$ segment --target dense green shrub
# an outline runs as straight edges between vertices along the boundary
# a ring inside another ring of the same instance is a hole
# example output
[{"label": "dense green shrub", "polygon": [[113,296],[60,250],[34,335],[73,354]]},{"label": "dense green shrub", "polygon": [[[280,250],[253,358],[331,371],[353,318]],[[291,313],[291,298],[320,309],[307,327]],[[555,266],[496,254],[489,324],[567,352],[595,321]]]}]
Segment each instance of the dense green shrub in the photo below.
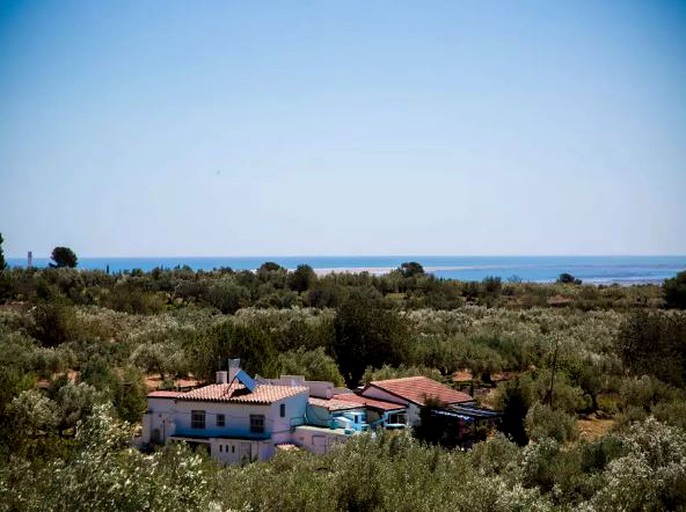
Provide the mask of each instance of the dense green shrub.
[{"label": "dense green shrub", "polygon": [[617,340],[617,349],[627,369],[636,375],[650,374],[667,383],[682,387],[686,384],[686,314],[678,312],[656,312],[648,313],[640,311],[631,315],[623,325]]},{"label": "dense green shrub", "polygon": [[520,446],[527,444],[528,438],[525,427],[525,419],[533,400],[533,383],[529,377],[525,376],[505,383],[499,390],[498,400],[497,404],[503,415],[501,419],[500,430]]},{"label": "dense green shrub", "polygon": [[677,274],[675,277],[665,280],[663,287],[663,294],[666,306],[669,308],[686,309],[686,270]]},{"label": "dense green shrub", "polygon": [[525,420],[526,432],[529,439],[535,441],[539,441],[545,438],[551,438],[562,443],[578,439],[578,430],[576,424],[576,418],[560,410],[554,410],[547,406],[536,402],[528,411]]},{"label": "dense green shrub", "polygon": [[319,347],[313,350],[306,350],[302,348],[279,354],[277,363],[279,370],[278,374],[298,375],[302,375],[309,380],[316,380],[333,382],[335,386],[343,386],[343,378],[339,371],[334,359],[326,354],[323,347]]},{"label": "dense green shrub", "polygon": [[31,323],[29,327],[29,332],[45,346],[50,347],[54,347],[74,338],[76,326],[76,316],[72,306],[60,300],[55,300],[50,302],[41,303],[32,310],[31,317]]}]

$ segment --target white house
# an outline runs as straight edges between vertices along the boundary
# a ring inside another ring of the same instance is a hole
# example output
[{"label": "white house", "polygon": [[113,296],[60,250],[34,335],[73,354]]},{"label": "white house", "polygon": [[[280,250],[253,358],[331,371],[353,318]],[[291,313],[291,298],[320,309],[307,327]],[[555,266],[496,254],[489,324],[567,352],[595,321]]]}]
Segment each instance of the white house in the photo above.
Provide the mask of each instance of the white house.
[{"label": "white house", "polygon": [[[240,463],[246,460],[266,460],[272,457],[279,445],[293,445],[319,453],[324,453],[337,442],[343,441],[358,429],[348,428],[344,420],[315,423],[308,421],[308,416],[315,416],[308,401],[311,389],[321,387],[319,382],[312,386],[289,382],[284,385],[257,383],[240,368],[238,360],[230,360],[229,372],[218,372],[216,383],[185,392],[156,391],[148,394],[148,409],[143,418],[143,442],[162,444],[172,441],[184,441],[196,446],[205,446],[212,456],[225,463]],[[346,404],[346,411],[353,409],[360,410],[359,404]],[[328,420],[335,420],[335,415],[329,415]]]},{"label": "white house", "polygon": [[493,418],[497,413],[476,408],[472,397],[425,377],[413,377],[370,382],[358,395],[350,392],[337,393],[331,382],[307,381],[301,376],[283,376],[279,379],[258,379],[257,383],[241,369],[239,360],[230,360],[228,372],[218,372],[216,383],[185,392],[157,391],[148,394],[148,409],[143,419],[143,441],[156,444],[179,441],[205,447],[213,457],[227,464],[236,464],[248,460],[266,460],[271,458],[279,447],[291,449],[296,446],[321,455],[338,443],[344,442],[352,435],[374,428],[404,428],[420,422],[420,410],[431,397],[442,404],[440,413],[468,421]]}]

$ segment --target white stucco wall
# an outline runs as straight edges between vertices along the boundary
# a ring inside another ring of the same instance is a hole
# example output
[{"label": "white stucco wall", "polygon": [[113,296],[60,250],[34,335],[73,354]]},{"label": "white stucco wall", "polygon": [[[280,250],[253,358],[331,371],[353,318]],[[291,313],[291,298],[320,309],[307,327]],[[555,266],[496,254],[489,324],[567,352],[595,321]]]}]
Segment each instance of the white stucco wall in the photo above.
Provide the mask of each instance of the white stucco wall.
[{"label": "white stucco wall", "polygon": [[337,443],[343,443],[347,441],[350,436],[345,434],[342,429],[330,430],[309,426],[303,426],[295,428],[294,439],[294,444],[303,448],[313,453],[321,455],[326,453]]},{"label": "white stucco wall", "polygon": [[264,461],[269,459],[274,456],[275,448],[272,441],[257,441],[237,439],[213,438],[210,441],[210,454],[224,464],[236,465],[254,460]]},{"label": "white stucco wall", "polygon": [[[165,420],[164,429],[167,439],[171,436],[183,437],[206,438],[210,444],[211,453],[222,461],[233,463],[240,462],[245,455],[263,460],[274,455],[274,444],[292,442],[293,427],[304,424],[308,395],[304,392],[267,405],[260,405],[230,402],[178,401],[169,400],[163,407],[153,404],[148,407],[153,411],[144,417],[144,426],[149,423],[147,430],[149,439],[154,428],[158,428]],[[250,415],[264,415],[264,432],[259,434],[250,431]],[[195,429],[191,427],[192,411],[205,411],[205,429]],[[218,414],[223,414],[225,423],[223,427],[217,426],[217,418]],[[281,404],[285,405],[284,418],[281,414]]]},{"label": "white stucco wall", "polygon": [[148,397],[148,409],[143,418],[142,438],[144,442],[151,442],[154,438],[153,432],[158,429],[159,435],[159,441],[164,444],[168,437],[173,434],[172,426],[173,420],[173,414],[175,407],[174,398]]},{"label": "white stucco wall", "polygon": [[[177,401],[174,416],[174,435],[181,436],[217,437],[227,436],[234,437],[269,437],[274,429],[274,423],[271,406],[267,405],[252,405],[233,403],[189,401]],[[250,415],[261,415],[265,417],[263,434],[255,434],[250,431]],[[191,425],[192,411],[205,411],[205,429],[194,429]],[[217,418],[218,414],[223,414],[225,419],[225,427],[217,427]]]},{"label": "white stucco wall", "polygon": [[[306,392],[300,394],[271,404],[271,417],[273,421],[272,439],[275,444],[291,441],[291,434],[294,427],[305,423],[305,413],[308,401],[308,396]],[[285,404],[285,418],[280,418],[280,408],[281,404]]]}]

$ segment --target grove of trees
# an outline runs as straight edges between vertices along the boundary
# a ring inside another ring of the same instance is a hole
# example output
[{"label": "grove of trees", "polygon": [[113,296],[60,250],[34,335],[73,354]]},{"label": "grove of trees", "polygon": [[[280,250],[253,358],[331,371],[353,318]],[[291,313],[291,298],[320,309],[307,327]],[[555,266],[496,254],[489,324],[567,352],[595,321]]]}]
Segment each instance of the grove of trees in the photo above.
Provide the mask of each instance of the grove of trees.
[{"label": "grove of trees", "polygon": [[[538,284],[493,278],[471,283],[436,279],[413,261],[384,276],[347,273],[318,276],[305,264],[291,271],[268,261],[255,272],[230,270],[194,271],[186,267],[110,274],[58,265],[54,268],[32,269],[6,268],[0,271],[0,510],[321,510],[323,502],[330,510],[678,510],[686,501],[686,314],[678,305],[684,273],[663,284],[625,287],[576,284],[572,281]],[[423,374],[456,387],[455,371],[472,379],[462,389],[473,392],[481,405],[503,411],[500,432],[484,432],[483,440],[467,451],[449,449],[440,429],[419,431],[420,441],[407,434],[362,436],[320,458],[301,452],[280,454],[273,462],[222,468],[202,454],[174,444],[148,454],[132,449],[129,442],[146,406],[145,393],[153,387],[173,388],[180,379],[210,382],[216,370],[225,369],[228,357],[240,357],[247,372],[270,378],[286,372],[353,388],[374,379]],[[589,436],[585,426],[603,423],[605,430]]]}]

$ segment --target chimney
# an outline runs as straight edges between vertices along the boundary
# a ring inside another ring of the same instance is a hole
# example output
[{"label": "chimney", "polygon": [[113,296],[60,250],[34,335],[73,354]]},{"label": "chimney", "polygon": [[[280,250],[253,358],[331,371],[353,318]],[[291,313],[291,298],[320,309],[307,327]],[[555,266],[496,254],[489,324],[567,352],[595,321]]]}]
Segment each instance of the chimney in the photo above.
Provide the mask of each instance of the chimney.
[{"label": "chimney", "polygon": [[228,359],[228,381],[230,384],[234,380],[241,369],[240,366],[240,359]]},{"label": "chimney", "polygon": [[216,383],[219,384],[223,384],[227,383],[227,371],[219,371],[217,372],[216,373]]}]

